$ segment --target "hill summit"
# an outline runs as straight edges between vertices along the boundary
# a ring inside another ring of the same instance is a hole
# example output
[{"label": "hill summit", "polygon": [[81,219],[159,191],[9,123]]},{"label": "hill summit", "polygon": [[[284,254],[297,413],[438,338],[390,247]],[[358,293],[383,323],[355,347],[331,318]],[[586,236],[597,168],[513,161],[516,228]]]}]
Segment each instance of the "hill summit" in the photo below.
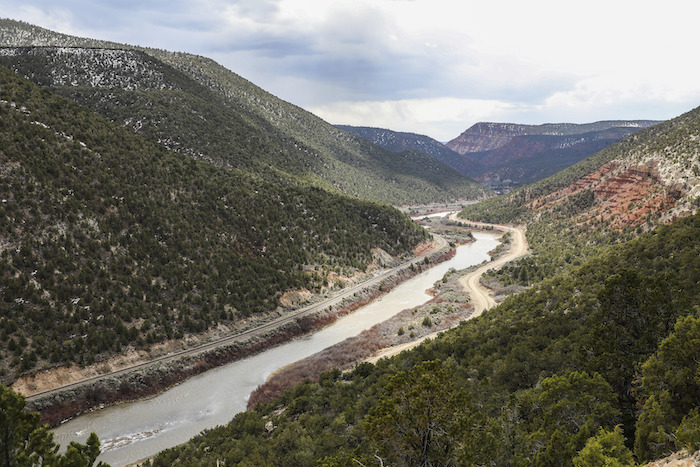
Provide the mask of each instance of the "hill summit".
[{"label": "hill summit", "polygon": [[310,113],[274,96],[210,59],[191,54],[137,47],[69,36],[11,20],[0,20],[0,64],[11,69],[21,76],[69,98],[178,152],[222,166],[238,168],[274,179],[280,176],[290,176],[329,190],[336,190],[363,199],[397,205],[470,198],[475,199],[490,196],[490,191],[431,157],[416,152],[398,155],[336,128]]}]

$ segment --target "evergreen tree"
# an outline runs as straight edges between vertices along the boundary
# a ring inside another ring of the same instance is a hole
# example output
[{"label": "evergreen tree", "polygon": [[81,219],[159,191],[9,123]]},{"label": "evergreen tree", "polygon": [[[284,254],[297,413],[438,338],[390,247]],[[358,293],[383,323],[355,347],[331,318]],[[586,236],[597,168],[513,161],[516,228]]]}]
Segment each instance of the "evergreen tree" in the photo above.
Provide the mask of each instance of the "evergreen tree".
[{"label": "evergreen tree", "polygon": [[[92,432],[84,445],[73,441],[68,445],[65,455],[57,454],[59,447],[53,440],[53,434],[46,428],[40,425],[40,418],[38,413],[25,411],[26,400],[22,395],[16,393],[6,386],[0,385],[0,467],[23,466],[89,467],[93,466],[100,453],[100,443],[96,434]],[[99,462],[97,467],[106,467],[105,463]]]}]

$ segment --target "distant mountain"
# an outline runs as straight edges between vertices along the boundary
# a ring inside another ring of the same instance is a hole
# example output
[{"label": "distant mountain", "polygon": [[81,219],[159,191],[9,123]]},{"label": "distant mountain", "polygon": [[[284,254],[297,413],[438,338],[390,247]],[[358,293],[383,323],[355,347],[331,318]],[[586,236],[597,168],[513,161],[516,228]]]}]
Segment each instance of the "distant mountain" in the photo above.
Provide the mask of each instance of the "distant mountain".
[{"label": "distant mountain", "polygon": [[463,174],[490,185],[497,186],[515,186],[530,183],[547,177],[605,148],[638,130],[660,123],[657,121],[635,120],[633,121],[604,121],[586,124],[571,124],[567,123],[536,125],[524,125],[508,123],[477,123],[445,145],[450,149],[461,155],[460,159],[440,159]]},{"label": "distant mountain", "polygon": [[589,217],[601,217],[609,219],[619,227],[673,218],[681,212],[690,212],[697,208],[700,195],[700,144],[696,135],[700,130],[700,106],[676,118],[644,129],[552,176],[516,190],[511,193],[468,208],[469,214],[483,213],[484,218],[489,217],[507,222],[524,221],[583,191],[592,190],[594,195],[587,209]]},{"label": "distant mountain", "polygon": [[270,94],[211,60],[200,56],[149,49],[69,36],[11,20],[0,20],[0,64],[33,81],[67,97],[178,152],[219,165],[239,168],[266,177],[290,176],[326,189],[339,190],[357,197],[396,205],[428,202],[461,198],[482,198],[490,195],[490,191],[463,176],[435,159],[416,152],[398,155],[338,129],[309,113]]},{"label": "distant mountain", "polygon": [[460,154],[456,153],[447,147],[442,143],[428,136],[413,133],[392,131],[392,130],[370,127],[362,127],[346,125],[336,125],[336,127],[350,133],[352,133],[375,144],[395,152],[400,152],[408,150],[415,150],[431,156],[445,163],[449,166],[450,164],[446,162],[452,159],[457,160],[461,158]]},{"label": "distant mountain", "polygon": [[[693,213],[700,207],[700,143],[697,136],[700,131],[700,107],[676,118],[644,129],[548,178],[466,208],[460,215],[468,219],[504,223],[528,223],[528,238],[534,254],[520,263],[526,265],[528,281],[549,277],[557,271],[568,268],[584,257],[592,255],[611,244],[623,242],[639,234]],[[570,254],[562,255],[564,249],[570,250]]]}]

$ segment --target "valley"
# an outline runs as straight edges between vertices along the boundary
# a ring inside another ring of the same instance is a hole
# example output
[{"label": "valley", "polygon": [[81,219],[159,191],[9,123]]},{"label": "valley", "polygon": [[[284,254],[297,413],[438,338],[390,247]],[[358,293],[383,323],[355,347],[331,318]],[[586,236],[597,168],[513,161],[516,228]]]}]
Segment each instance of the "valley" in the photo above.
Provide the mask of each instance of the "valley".
[{"label": "valley", "polygon": [[[205,56],[66,35],[11,19],[0,19],[0,460],[0,465],[202,465],[532,465],[555,466],[638,465],[684,450],[690,455],[700,449],[700,186],[700,106],[665,121],[632,119],[540,124],[477,122],[445,145],[425,135],[364,126],[332,125],[307,110],[285,101]],[[410,118],[409,100],[402,100],[403,116]],[[378,103],[363,101],[365,113]]]},{"label": "valley", "polygon": [[385,129],[339,125],[338,127],[394,152],[417,151],[430,155],[462,174],[471,177],[500,194],[522,185],[530,184],[554,174],[644,128],[662,123],[658,121],[602,121],[588,124],[571,124],[567,123],[536,125],[482,122],[474,125],[452,140],[444,144],[423,135],[397,132]]},{"label": "valley", "polygon": [[403,310],[432,298],[423,291],[443,276],[450,268],[462,268],[488,259],[487,252],[497,244],[495,235],[489,234],[474,243],[459,247],[455,257],[441,263],[404,282],[376,300],[350,313],[316,332],[277,345],[257,354],[220,367],[188,380],[153,398],[129,404],[122,404],[83,415],[55,428],[54,432],[59,442],[80,441],[92,430],[98,434],[106,450],[100,459],[115,465],[122,465],[154,454],[161,450],[183,442],[205,429],[227,422],[237,413],[245,410],[249,394],[274,371],[359,333]]},{"label": "valley", "polygon": [[[79,371],[75,368],[58,368],[41,371],[19,379],[12,385],[13,389],[27,396],[28,406],[42,413],[44,421],[52,425],[96,407],[152,396],[192,376],[223,364],[256,354],[268,348],[315,331],[329,325],[342,316],[386,293],[422,269],[444,261],[454,254],[442,237],[436,236],[434,242],[417,247],[417,254],[408,261],[394,267],[378,269],[363,280],[310,299],[312,304],[287,312],[276,318],[260,318],[243,327],[244,331],[219,330],[219,336],[199,344],[183,341],[167,342],[160,351],[142,352],[140,356],[124,361],[119,355],[114,363],[107,361]],[[155,384],[143,387],[142,379],[156,379]]]},{"label": "valley", "polygon": [[[284,392],[279,398],[253,406],[228,424],[154,458],[152,465],[212,456],[196,446],[216,446],[215,453],[233,461],[255,458],[274,463],[275,457],[293,455],[303,463],[318,458],[370,463],[379,448],[384,459],[403,459],[410,439],[397,434],[389,438],[380,433],[379,407],[399,417],[400,404],[394,397],[419,385],[425,397],[436,397],[453,415],[433,422],[449,424],[457,416],[478,430],[456,433],[437,443],[465,463],[567,465],[586,444],[615,432],[617,449],[641,460],[658,458],[693,442],[654,444],[681,430],[693,439],[691,402],[683,402],[682,392],[667,392],[664,408],[652,412],[658,396],[674,377],[652,363],[658,358],[669,358],[693,373],[697,364],[679,355],[661,357],[662,349],[674,342],[674,330],[696,336],[699,270],[697,192],[700,159],[696,139],[699,118],[697,109],[664,124],[644,130],[558,174],[505,195],[468,206],[451,222],[467,226],[474,221],[525,224],[531,253],[488,274],[488,284],[497,284],[500,290],[522,290],[502,300],[499,305],[412,349],[344,373],[329,370]],[[627,206],[630,192],[636,192],[634,206],[642,207],[656,199],[668,200],[639,217]],[[455,397],[469,397],[472,402],[456,411],[448,402]],[[655,170],[639,171],[633,167],[652,159],[659,164]],[[589,400],[603,401],[604,412],[586,409]],[[301,433],[319,442],[305,445],[297,436]],[[296,447],[291,454],[285,446],[291,436]],[[650,428],[660,422],[664,435]],[[598,170],[611,176],[588,177]],[[634,176],[619,175],[632,168]],[[596,188],[614,184],[615,190]]]}]

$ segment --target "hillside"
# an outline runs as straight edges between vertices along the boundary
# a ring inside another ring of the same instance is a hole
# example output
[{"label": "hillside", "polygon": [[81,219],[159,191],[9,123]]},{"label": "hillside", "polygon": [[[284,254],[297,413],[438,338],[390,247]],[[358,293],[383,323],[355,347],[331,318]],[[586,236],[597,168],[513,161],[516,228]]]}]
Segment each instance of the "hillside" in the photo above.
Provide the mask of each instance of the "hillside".
[{"label": "hillside", "polygon": [[261,464],[278,464],[282,458],[294,460],[295,465],[348,465],[378,461],[389,464],[421,463],[467,465],[622,465],[659,458],[683,448],[700,449],[697,405],[700,389],[697,379],[700,331],[700,226],[699,201],[700,149],[700,108],[677,118],[642,131],[548,179],[466,208],[461,214],[468,219],[525,223],[533,255],[507,267],[493,279],[525,286],[519,294],[506,298],[500,305],[421,346],[375,365],[364,363],[347,373],[331,371],[286,392],[280,399],[237,416],[229,425],[206,432],[187,444],[159,454],[152,465],[189,464],[188,459],[219,459],[231,464],[250,458]]},{"label": "hillside", "polygon": [[419,151],[443,162],[448,165],[447,161],[460,158],[460,155],[448,148],[442,143],[427,136],[413,133],[402,132],[398,132],[386,129],[367,127],[361,127],[345,125],[336,125],[336,127],[342,130],[359,136],[368,141],[394,152],[399,152],[411,150]]},{"label": "hillside", "polygon": [[655,227],[695,212],[700,204],[700,145],[697,140],[700,129],[700,107],[674,119],[643,130],[548,178],[503,195],[466,208],[459,216],[475,220],[506,223],[528,223],[528,241],[534,254],[499,273],[502,282],[526,285],[543,279],[577,264],[613,244],[621,243]]},{"label": "hillside", "polygon": [[[528,222],[545,212],[551,212],[573,196],[589,198],[583,209],[591,217],[601,216],[617,228],[640,225],[647,219],[652,226],[659,219],[695,209],[700,190],[698,179],[700,172],[698,133],[700,133],[700,107],[676,118],[641,131],[552,176],[507,194],[470,207],[463,212],[463,216],[500,222]],[[624,195],[625,188],[632,189],[636,186],[639,191],[632,199]],[[656,209],[649,209],[662,200],[666,201]],[[585,191],[593,191],[593,197]]]},{"label": "hillside", "polygon": [[377,248],[397,257],[407,254],[428,236],[422,228],[392,207],[335,194],[283,177],[274,183],[235,169],[225,169],[175,153],[64,98],[31,83],[0,66],[0,360],[0,381],[10,383],[21,373],[51,365],[91,363],[123,351],[216,328],[234,328],[246,317],[284,310],[279,301],[287,291],[305,289],[318,291],[334,284],[328,282],[330,273],[351,275],[366,270]]},{"label": "hillside", "polygon": [[318,382],[306,382],[288,391],[277,400],[236,416],[228,425],[209,430],[184,445],[162,452],[151,462],[155,466],[224,462],[228,465],[251,461],[259,465],[353,465],[354,461],[371,466],[377,455],[385,465],[411,465],[418,460],[435,465],[571,465],[575,456],[588,456],[590,465],[605,465],[605,460],[627,463],[657,458],[681,448],[697,449],[700,444],[695,403],[700,387],[692,377],[698,370],[700,327],[698,272],[700,218],[696,215],[656,229],[583,264],[573,272],[551,278],[412,351],[373,364],[360,364],[351,372],[330,371],[321,375]]},{"label": "hillside", "polygon": [[655,121],[604,121],[586,124],[560,124],[526,125],[503,123],[477,123],[445,145],[454,152],[460,154],[461,158],[439,159],[461,173],[474,178],[488,185],[508,187],[532,183],[562,170],[639,130],[660,123]]},{"label": "hillside", "polygon": [[135,130],[173,150],[218,164],[264,174],[284,174],[299,178],[326,189],[337,189],[357,197],[396,205],[489,197],[490,191],[434,159],[419,153],[395,154],[336,128],[302,109],[277,98],[209,59],[194,55],[141,48],[67,36],[11,20],[0,20],[0,63],[23,76],[87,106],[110,119]]}]

